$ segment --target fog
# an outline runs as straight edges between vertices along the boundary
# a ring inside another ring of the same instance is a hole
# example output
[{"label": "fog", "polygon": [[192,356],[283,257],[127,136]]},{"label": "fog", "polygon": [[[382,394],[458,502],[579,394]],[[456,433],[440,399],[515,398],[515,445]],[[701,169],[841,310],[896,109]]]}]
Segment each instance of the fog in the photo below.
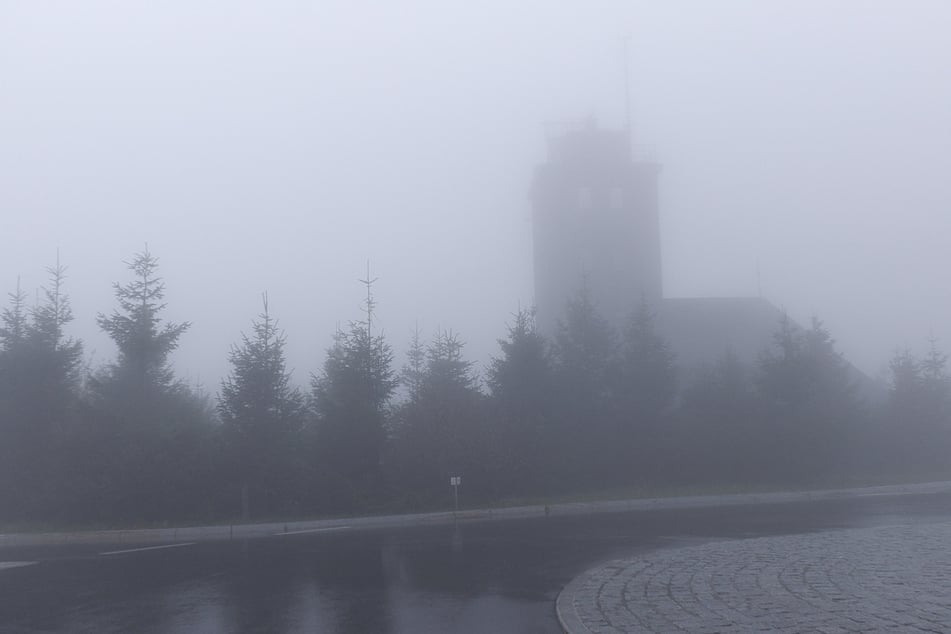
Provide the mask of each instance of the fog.
[{"label": "fog", "polygon": [[123,263],[148,242],[167,284],[167,319],[193,322],[174,359],[179,375],[217,389],[230,346],[258,315],[263,290],[288,336],[288,361],[300,383],[319,368],[336,327],[359,318],[367,260],[377,281],[378,323],[400,352],[417,322],[424,337],[446,327],[461,333],[471,359],[487,362],[513,311],[533,302],[529,191],[533,167],[545,157],[547,125],[592,116],[607,127],[621,127],[625,117],[625,38],[635,143],[652,148],[663,167],[659,186],[665,293],[669,296],[763,295],[802,322],[815,314],[823,319],[848,359],[870,374],[878,374],[898,347],[921,351],[930,335],[951,348],[951,213],[951,39],[951,7],[943,2],[575,2],[389,3],[383,7],[347,2],[34,2],[0,1],[0,208],[3,220],[0,291],[39,288],[60,251],[76,319],[70,327],[97,366],[114,358],[114,347],[95,325],[95,315],[115,307],[111,283],[129,279]]}]

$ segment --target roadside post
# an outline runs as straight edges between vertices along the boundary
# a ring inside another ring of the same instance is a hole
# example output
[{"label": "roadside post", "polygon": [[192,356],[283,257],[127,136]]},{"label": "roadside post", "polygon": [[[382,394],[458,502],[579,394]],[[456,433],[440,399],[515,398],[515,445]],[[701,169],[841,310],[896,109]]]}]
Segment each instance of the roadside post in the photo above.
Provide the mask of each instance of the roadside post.
[{"label": "roadside post", "polygon": [[458,488],[461,483],[461,476],[451,476],[450,480],[450,484],[453,488],[454,492],[454,518],[456,518],[458,511]]}]

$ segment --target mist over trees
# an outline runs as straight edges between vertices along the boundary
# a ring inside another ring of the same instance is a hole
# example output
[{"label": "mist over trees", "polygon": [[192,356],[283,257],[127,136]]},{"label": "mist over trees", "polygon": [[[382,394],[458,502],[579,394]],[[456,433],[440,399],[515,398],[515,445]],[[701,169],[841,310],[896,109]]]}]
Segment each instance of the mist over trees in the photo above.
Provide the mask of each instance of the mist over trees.
[{"label": "mist over trees", "polygon": [[922,359],[905,350],[897,352],[890,362],[892,384],[886,419],[893,421],[900,421],[900,425],[888,429],[890,444],[894,451],[908,460],[916,460],[933,468],[939,468],[946,464],[951,436],[951,377],[948,373],[948,356],[938,348],[937,342],[933,337],[929,339],[929,349]]},{"label": "mist over trees", "polygon": [[864,401],[856,386],[856,373],[836,350],[833,336],[818,318],[803,328],[784,316],[776,325],[773,341],[752,364],[729,352],[702,368],[682,368],[659,332],[653,307],[643,300],[619,333],[601,315],[585,289],[568,302],[553,341],[538,333],[532,309],[518,309],[502,329],[498,352],[482,373],[466,356],[464,337],[452,330],[412,334],[405,360],[396,359],[386,335],[374,323],[375,302],[369,277],[363,318],[347,322],[301,388],[285,364],[286,338],[266,296],[247,333],[238,333],[229,355],[230,371],[213,397],[183,383],[169,364],[169,354],[188,341],[189,323],[170,323],[163,318],[165,288],[157,258],[146,249],[127,263],[129,281],[113,284],[116,306],[97,321],[117,346],[116,360],[101,367],[85,367],[82,343],[66,334],[72,316],[65,267],[56,263],[35,301],[17,284],[0,314],[0,520],[9,524],[126,524],[205,521],[445,508],[450,502],[449,476],[462,476],[467,504],[495,504],[668,486],[745,487],[836,484],[882,477],[946,475],[951,441],[951,385],[947,356],[933,338],[923,357],[899,349],[890,363],[890,386],[881,403]]},{"label": "mist over trees", "polygon": [[327,352],[322,373],[312,378],[312,400],[317,422],[318,448],[327,467],[344,480],[356,484],[365,494],[377,493],[382,484],[381,460],[385,441],[387,407],[398,384],[393,367],[393,352],[382,335],[374,334],[372,324],[374,303],[367,280],[368,292],[365,308],[367,319],[350,323],[348,330],[337,332],[332,346]]},{"label": "mist over trees", "polygon": [[0,332],[0,466],[0,502],[16,517],[48,514],[52,511],[61,492],[60,486],[69,476],[56,456],[66,449],[80,413],[80,366],[82,358],[82,344],[65,335],[64,329],[73,318],[68,297],[64,292],[65,268],[58,264],[49,269],[49,285],[41,290],[43,299],[33,307],[27,307],[25,293],[19,287],[9,296],[9,306],[3,310]]},{"label": "mist over trees", "polygon": [[240,344],[233,345],[229,356],[232,372],[221,384],[217,408],[229,481],[240,487],[241,517],[250,518],[252,506],[258,512],[274,513],[286,509],[286,494],[293,489],[294,470],[288,466],[293,464],[297,437],[304,427],[306,412],[304,396],[300,390],[291,386],[284,356],[286,337],[278,328],[277,320],[271,317],[267,298],[264,294],[262,312],[252,324],[252,335],[242,334]]}]

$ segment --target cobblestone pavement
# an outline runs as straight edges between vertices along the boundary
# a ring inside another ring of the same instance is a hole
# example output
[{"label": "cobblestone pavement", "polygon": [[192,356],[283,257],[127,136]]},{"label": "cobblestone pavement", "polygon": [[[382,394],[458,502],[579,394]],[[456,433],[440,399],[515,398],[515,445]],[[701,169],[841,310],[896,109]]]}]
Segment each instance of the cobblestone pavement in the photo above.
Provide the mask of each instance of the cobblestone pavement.
[{"label": "cobblestone pavement", "polygon": [[619,632],[847,632],[890,631],[913,632],[951,632],[951,522],[832,531],[821,533],[736,540],[658,551],[632,559],[611,562],[580,575],[564,589],[557,601],[558,617],[566,631],[573,634]]}]

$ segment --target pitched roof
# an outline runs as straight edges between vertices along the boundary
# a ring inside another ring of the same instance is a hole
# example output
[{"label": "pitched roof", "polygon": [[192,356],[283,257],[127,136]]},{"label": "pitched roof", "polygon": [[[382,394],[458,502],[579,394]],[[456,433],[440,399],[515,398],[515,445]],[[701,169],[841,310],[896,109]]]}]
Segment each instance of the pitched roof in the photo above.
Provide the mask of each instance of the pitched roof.
[{"label": "pitched roof", "polygon": [[755,362],[761,351],[771,345],[772,337],[778,326],[782,311],[766,300],[758,297],[732,297],[722,298],[713,297],[709,298],[665,298],[656,309],[656,324],[659,333],[669,341],[681,365],[690,366],[713,362],[729,350],[742,361],[748,363]]}]

